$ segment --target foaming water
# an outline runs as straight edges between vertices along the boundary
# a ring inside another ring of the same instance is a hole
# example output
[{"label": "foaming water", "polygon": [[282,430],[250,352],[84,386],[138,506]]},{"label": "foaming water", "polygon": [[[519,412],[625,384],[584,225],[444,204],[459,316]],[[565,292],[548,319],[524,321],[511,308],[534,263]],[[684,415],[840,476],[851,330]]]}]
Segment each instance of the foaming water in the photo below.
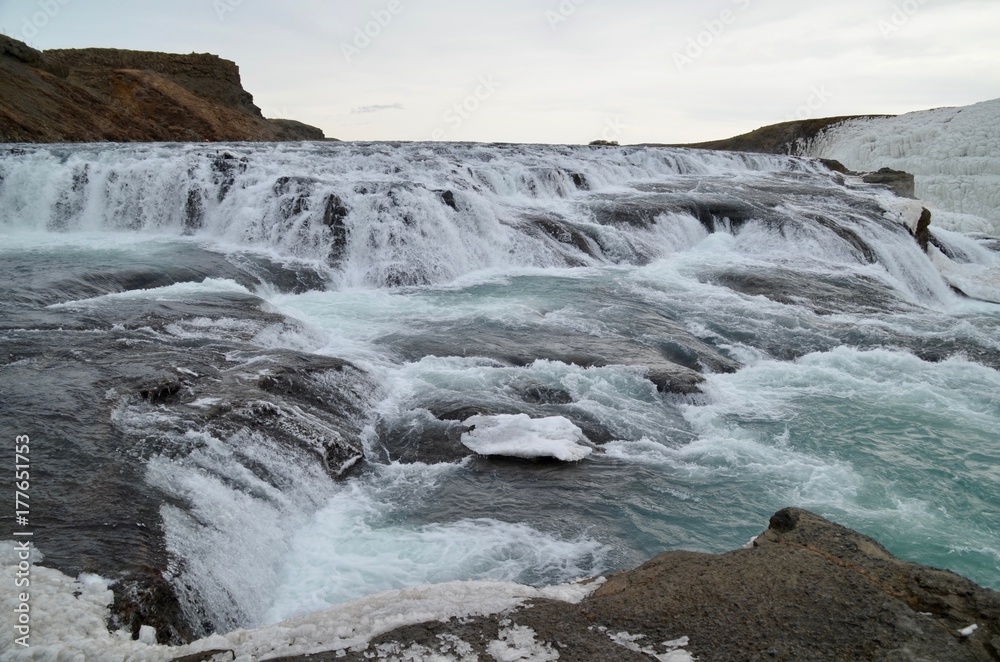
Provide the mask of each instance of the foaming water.
[{"label": "foaming water", "polygon": [[[79,438],[77,447],[49,447],[51,466],[126,471],[114,487],[141,496],[117,516],[97,484],[81,508],[131,543],[133,523],[142,522],[146,557],[121,563],[164,567],[186,617],[207,633],[274,622],[389,589],[468,578],[550,584],[636,565],[666,548],[726,552],[760,531],[771,513],[788,505],[805,506],[869,534],[910,560],[952,568],[988,586],[1000,586],[1000,533],[989,525],[998,511],[1000,319],[990,278],[998,259],[984,241],[940,231],[941,256],[926,256],[910,234],[919,205],[858,184],[842,183],[814,162],[800,159],[655,149],[521,146],[515,145],[300,145],[49,147],[0,157],[0,226],[8,235],[3,251],[5,382],[20,388],[0,406],[21,425],[44,419],[50,438]],[[478,456],[461,442],[481,435],[514,429],[524,445],[553,432],[575,462]],[[89,549],[86,531],[44,553],[69,571],[119,571],[72,562]],[[45,507],[73,500],[73,479]],[[51,422],[37,394],[50,394]]]},{"label": "foaming water", "polygon": [[766,486],[778,498],[822,511],[877,535],[881,541],[907,555],[918,552],[926,564],[949,567],[992,586],[1000,575],[1000,546],[990,523],[1000,499],[998,465],[1000,452],[995,433],[1000,407],[1000,372],[957,358],[929,364],[909,354],[885,350],[863,351],[841,347],[828,352],[807,355],[792,363],[763,362],[733,375],[711,377],[707,404],[684,406],[684,414],[700,439],[678,453],[664,454],[664,461],[689,463],[700,469],[715,466],[719,471],[750,472],[755,480],[767,477]]},{"label": "foaming water", "polygon": [[[267,612],[266,621],[276,622],[376,592],[416,585],[471,579],[505,580],[531,584],[559,582],[599,574],[606,568],[607,547],[583,535],[567,540],[539,531],[523,523],[484,518],[423,522],[412,515],[440,495],[440,483],[450,481],[463,467],[448,465],[416,465],[388,465],[340,490],[293,539],[280,580],[280,596]],[[498,516],[520,518],[520,513],[502,513]]]}]

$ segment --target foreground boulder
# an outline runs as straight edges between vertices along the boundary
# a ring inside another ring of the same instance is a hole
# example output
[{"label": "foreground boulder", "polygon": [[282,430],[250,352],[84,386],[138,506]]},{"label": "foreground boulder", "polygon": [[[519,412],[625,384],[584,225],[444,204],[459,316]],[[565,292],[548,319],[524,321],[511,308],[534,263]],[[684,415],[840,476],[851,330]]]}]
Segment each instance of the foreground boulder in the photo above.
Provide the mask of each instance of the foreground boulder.
[{"label": "foreground boulder", "polygon": [[[541,599],[508,613],[407,626],[372,640],[365,651],[342,651],[284,658],[288,660],[360,660],[418,651],[442,656],[436,659],[478,659],[550,659],[591,661],[652,660],[697,660],[701,662],[739,660],[884,660],[889,661],[1000,660],[1000,593],[985,589],[955,574],[896,559],[875,540],[800,509],[785,509],[772,516],[769,529],[746,548],[720,555],[678,551],[663,553],[638,568],[613,575],[580,605]],[[533,650],[536,657],[515,656]]]}]

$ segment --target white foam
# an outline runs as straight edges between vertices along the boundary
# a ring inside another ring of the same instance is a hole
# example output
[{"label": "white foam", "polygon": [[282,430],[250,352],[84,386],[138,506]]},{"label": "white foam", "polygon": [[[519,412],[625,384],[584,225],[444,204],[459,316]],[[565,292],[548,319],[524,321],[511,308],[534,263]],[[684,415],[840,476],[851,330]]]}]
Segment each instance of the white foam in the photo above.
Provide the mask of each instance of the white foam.
[{"label": "white foam", "polygon": [[475,452],[484,455],[495,455],[530,459],[539,458],[552,458],[569,462],[581,461],[592,453],[594,449],[582,443],[587,439],[578,427],[566,418],[561,416],[532,419],[526,413],[517,415],[473,416],[462,422],[467,426],[475,426],[471,432],[462,433],[461,442]]},{"label": "white foam", "polygon": [[464,468],[453,465],[391,465],[341,487],[321,511],[291,537],[278,583],[281,587],[263,620],[272,622],[323,609],[373,592],[463,579],[525,581],[525,576],[558,582],[601,573],[607,548],[588,537],[564,539],[521,523],[504,522],[497,519],[463,519],[439,523],[406,523],[408,513],[438,492],[438,483],[455,479]]},{"label": "white foam", "polygon": [[[801,172],[820,170],[807,160],[775,156],[711,153],[689,150],[629,148],[598,150],[583,147],[456,145],[291,145],[281,149],[260,145],[150,145],[37,147],[20,156],[0,159],[0,228],[34,233],[48,229],[77,233],[98,231],[178,237],[189,234],[216,247],[259,251],[322,265],[329,264],[332,231],[324,224],[327,201],[335,194],[349,210],[342,227],[350,238],[338,255],[335,282],[338,287],[448,282],[483,270],[594,265],[608,262],[549,236],[519,219],[524,212],[563,220],[602,239],[611,261],[683,246],[698,229],[688,218],[682,232],[669,231],[670,219],[649,230],[599,226],[582,217],[574,202],[592,192],[624,190],[638,182],[657,181],[682,174]],[[443,190],[452,191],[457,211],[442,203]],[[187,212],[193,205],[200,210],[196,223]],[[222,149],[236,158],[219,160]],[[585,178],[587,191],[577,187]]]}]

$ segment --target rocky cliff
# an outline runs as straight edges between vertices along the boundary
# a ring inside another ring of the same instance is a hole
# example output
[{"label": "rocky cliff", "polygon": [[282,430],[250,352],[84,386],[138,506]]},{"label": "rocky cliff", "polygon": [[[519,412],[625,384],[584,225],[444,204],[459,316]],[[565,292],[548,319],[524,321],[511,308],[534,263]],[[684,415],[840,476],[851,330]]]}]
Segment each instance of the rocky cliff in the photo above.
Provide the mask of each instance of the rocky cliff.
[{"label": "rocky cliff", "polygon": [[0,142],[254,141],[323,140],[322,130],[291,120],[265,120],[250,93],[243,89],[237,64],[210,54],[183,55],[109,49],[83,49],[38,51],[18,41],[0,34]]},{"label": "rocky cliff", "polygon": [[867,115],[865,116],[848,116],[798,120],[762,127],[748,133],[726,139],[699,143],[668,146],[733,151],[800,155],[805,146],[820,133],[826,129],[851,119],[877,117],[890,117],[883,115]]}]

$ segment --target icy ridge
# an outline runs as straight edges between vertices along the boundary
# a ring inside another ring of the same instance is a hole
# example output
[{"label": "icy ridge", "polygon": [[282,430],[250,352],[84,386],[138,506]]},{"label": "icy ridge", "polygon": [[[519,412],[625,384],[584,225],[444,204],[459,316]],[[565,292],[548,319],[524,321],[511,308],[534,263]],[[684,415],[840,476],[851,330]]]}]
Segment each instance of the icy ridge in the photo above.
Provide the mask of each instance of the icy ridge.
[{"label": "icy ridge", "polygon": [[935,226],[962,232],[981,232],[1000,237],[1000,99],[957,108],[943,108],[912,113],[890,118],[862,118],[849,120],[829,128],[817,136],[803,151],[810,156],[834,159],[855,170],[871,171],[887,167],[914,174],[917,197],[928,202],[935,213]]}]

